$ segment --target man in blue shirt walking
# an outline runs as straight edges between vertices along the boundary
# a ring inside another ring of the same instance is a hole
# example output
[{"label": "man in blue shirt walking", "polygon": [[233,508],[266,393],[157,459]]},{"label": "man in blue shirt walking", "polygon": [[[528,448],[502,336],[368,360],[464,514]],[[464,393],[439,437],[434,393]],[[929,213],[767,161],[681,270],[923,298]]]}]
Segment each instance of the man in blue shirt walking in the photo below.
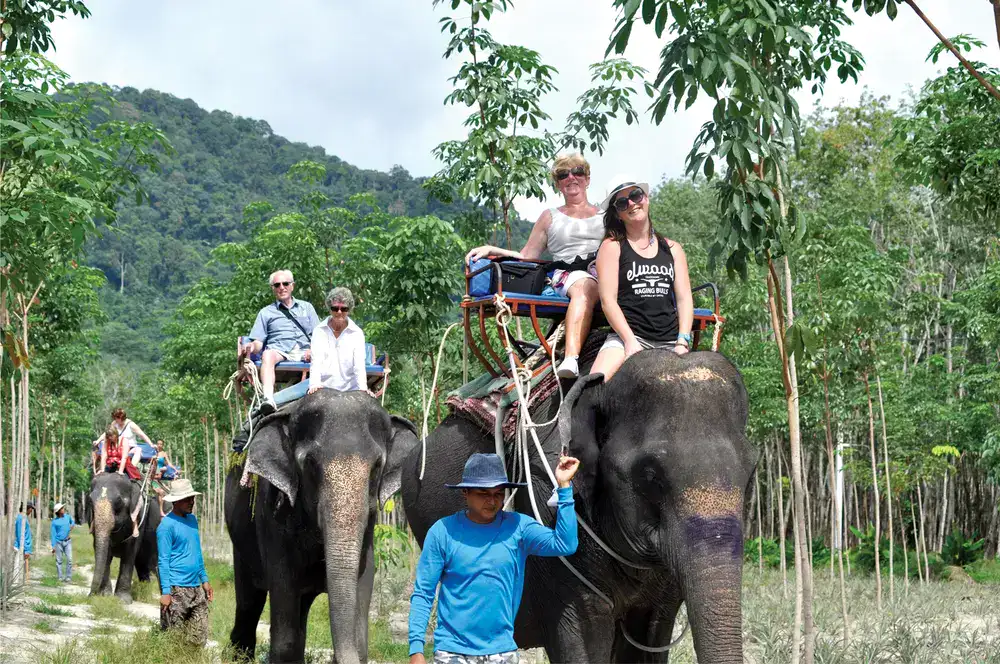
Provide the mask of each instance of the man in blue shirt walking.
[{"label": "man in blue shirt walking", "polygon": [[438,624],[434,636],[436,664],[517,664],[517,647],[513,637],[515,619],[523,590],[525,563],[528,555],[565,556],[573,554],[577,547],[577,525],[571,483],[580,463],[573,457],[561,456],[556,472],[558,505],[555,529],[550,529],[524,514],[503,511],[504,489],[526,486],[508,481],[502,460],[495,454],[473,454],[466,463],[461,483],[447,487],[461,489],[467,504],[466,509],[439,520],[428,531],[418,565],[409,615],[410,664],[424,664],[423,651],[427,626],[437,586],[441,586],[438,602]]},{"label": "man in blue shirt walking", "polygon": [[186,642],[193,646],[205,646],[208,634],[208,603],[214,600],[214,592],[209,582],[202,554],[197,518],[192,514],[196,495],[202,495],[194,489],[188,479],[178,479],[171,483],[170,493],[163,499],[172,503],[172,511],[164,517],[157,529],[158,561],[158,571],[161,588],[161,629],[179,627]]},{"label": "man in blue shirt walking", "polygon": [[[56,559],[57,575],[60,582],[69,583],[71,579],[72,565],[72,547],[70,535],[72,527],[76,525],[72,516],[65,513],[64,504],[58,501],[54,506],[56,516],[52,521],[50,531],[50,540],[52,547],[52,551]],[[65,560],[65,567],[62,565]]]}]

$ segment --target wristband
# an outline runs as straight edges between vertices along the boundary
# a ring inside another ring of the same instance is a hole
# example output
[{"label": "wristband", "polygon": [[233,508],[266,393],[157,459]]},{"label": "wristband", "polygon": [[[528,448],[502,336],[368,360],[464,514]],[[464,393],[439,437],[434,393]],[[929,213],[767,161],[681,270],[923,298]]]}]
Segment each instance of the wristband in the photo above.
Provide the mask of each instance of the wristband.
[{"label": "wristband", "polygon": [[678,342],[684,341],[690,347],[692,340],[692,335],[689,333],[679,333],[677,339]]}]

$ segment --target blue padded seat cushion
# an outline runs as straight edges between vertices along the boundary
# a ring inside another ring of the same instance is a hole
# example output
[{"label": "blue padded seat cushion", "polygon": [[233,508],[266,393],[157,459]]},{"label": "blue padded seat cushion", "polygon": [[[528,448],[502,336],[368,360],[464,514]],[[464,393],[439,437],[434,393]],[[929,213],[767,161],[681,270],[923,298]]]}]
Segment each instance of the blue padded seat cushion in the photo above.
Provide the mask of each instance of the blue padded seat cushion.
[{"label": "blue padded seat cushion", "polygon": [[[385,373],[385,367],[378,362],[384,363],[384,355],[376,358],[374,344],[366,343],[365,356],[366,354],[366,374],[371,375],[379,375]],[[283,361],[276,364],[276,369],[283,371],[309,371],[311,366],[309,362],[297,362]],[[259,353],[251,354],[251,359],[257,367],[261,367],[261,358]],[[244,344],[249,342],[249,338],[241,335],[240,340]]]},{"label": "blue padded seat cushion", "polygon": [[[569,298],[556,295],[551,296],[513,293],[508,293],[504,292],[505,297],[511,297],[521,301],[536,304],[536,308],[545,311],[560,309],[564,309],[569,304]],[[703,308],[694,308],[694,316],[702,318],[712,318],[713,312],[711,309]],[[473,299],[474,304],[483,302],[492,303],[493,299],[493,295],[477,297]]]}]

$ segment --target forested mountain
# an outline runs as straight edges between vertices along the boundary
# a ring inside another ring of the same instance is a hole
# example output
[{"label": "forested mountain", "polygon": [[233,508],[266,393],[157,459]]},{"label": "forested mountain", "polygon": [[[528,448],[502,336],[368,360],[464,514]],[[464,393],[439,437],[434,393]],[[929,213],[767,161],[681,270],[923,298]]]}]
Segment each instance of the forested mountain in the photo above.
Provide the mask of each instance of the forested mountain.
[{"label": "forested mountain", "polygon": [[151,199],[146,204],[123,198],[117,222],[88,244],[85,262],[102,270],[109,280],[101,301],[108,318],[102,338],[103,353],[138,362],[155,362],[161,355],[162,330],[181,296],[201,277],[210,274],[209,251],[220,243],[247,239],[242,209],[249,203],[266,200],[279,212],[293,209],[302,189],[285,176],[291,166],[306,159],[326,166],[325,181],[312,189],[321,191],[339,205],[356,193],[373,193],[379,206],[393,215],[420,216],[430,214],[449,220],[469,204],[441,205],[421,188],[422,178],[413,178],[402,166],[394,166],[389,173],[360,169],[326,153],[324,149],[290,141],[274,133],[266,121],[235,116],[225,111],[206,111],[195,102],[158,91],[127,87],[113,90],[122,119],[150,122],[163,131],[173,146],[173,153],[162,154],[160,172],[142,172],[140,181]]}]

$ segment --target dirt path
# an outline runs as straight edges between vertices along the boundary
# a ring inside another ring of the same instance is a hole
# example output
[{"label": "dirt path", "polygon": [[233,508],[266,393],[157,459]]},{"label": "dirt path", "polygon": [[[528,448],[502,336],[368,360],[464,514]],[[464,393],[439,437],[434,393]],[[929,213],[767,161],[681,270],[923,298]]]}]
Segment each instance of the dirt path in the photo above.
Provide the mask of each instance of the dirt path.
[{"label": "dirt path", "polygon": [[[146,629],[159,623],[159,605],[137,601],[123,607],[130,616],[127,621],[94,617],[91,606],[87,603],[93,572],[92,566],[84,565],[73,569],[77,582],[51,587],[41,584],[44,574],[43,570],[36,565],[32,570],[29,582],[22,593],[15,601],[7,621],[0,623],[0,664],[30,664],[36,662],[41,653],[52,652],[71,640],[81,643],[92,637],[102,634],[125,634]],[[74,603],[52,603],[43,599],[62,594],[71,596]],[[38,610],[43,607],[53,607],[70,615],[49,615]],[[258,628],[258,634],[266,640],[270,625],[262,622]],[[218,651],[218,642],[208,641],[208,648]]]}]

